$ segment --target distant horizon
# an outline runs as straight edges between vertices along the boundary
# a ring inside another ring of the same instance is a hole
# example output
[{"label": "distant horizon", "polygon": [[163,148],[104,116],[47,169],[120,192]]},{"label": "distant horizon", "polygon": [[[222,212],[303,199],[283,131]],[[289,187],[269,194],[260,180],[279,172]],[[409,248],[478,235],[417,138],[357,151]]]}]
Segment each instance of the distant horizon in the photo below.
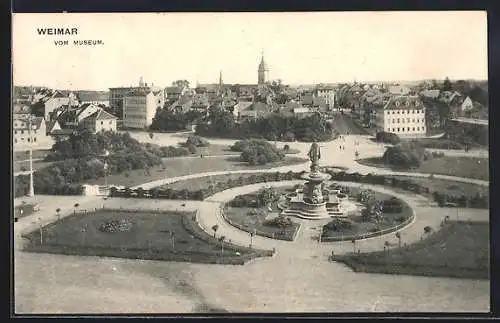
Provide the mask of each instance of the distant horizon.
[{"label": "distant horizon", "polygon": [[[447,78],[445,77],[441,79],[434,79],[402,80],[389,80],[369,81],[357,80],[355,83],[354,81],[348,82],[325,82],[313,83],[291,84],[284,82],[284,80],[282,84],[292,86],[290,87],[310,86],[314,86],[322,84],[330,85],[349,84],[381,84],[396,83],[401,84],[416,83],[420,83],[428,81],[433,81],[435,80],[439,83],[444,81]],[[17,87],[23,87],[46,88],[63,91],[92,91],[109,92],[109,89],[112,88],[129,87],[131,85],[123,85],[111,86],[107,88],[103,89],[95,89],[83,88],[85,89],[75,88],[72,89],[68,88],[56,88],[45,85],[21,85],[17,84],[12,86]],[[470,78],[460,78],[454,79],[448,78],[452,82],[460,81],[477,82],[488,82],[488,79]],[[172,82],[166,85],[160,85],[153,83],[153,85],[162,88],[172,86]],[[226,85],[247,85],[250,83],[223,83]],[[218,82],[207,82],[205,83],[199,82],[200,85],[209,84],[215,84]],[[192,84],[190,81],[189,88],[196,88],[196,84]],[[138,83],[134,84],[131,84],[132,88],[138,86]],[[148,81],[144,83],[150,84]]]}]

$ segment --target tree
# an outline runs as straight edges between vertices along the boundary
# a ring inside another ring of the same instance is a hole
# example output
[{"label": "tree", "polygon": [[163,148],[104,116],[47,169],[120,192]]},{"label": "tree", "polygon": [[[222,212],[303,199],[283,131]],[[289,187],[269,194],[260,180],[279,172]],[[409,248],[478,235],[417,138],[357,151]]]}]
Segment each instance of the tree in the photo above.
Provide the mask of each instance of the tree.
[{"label": "tree", "polygon": [[189,88],[189,81],[185,80],[177,80],[173,82],[172,81],[172,86],[184,88],[185,86],[185,88]]},{"label": "tree", "polygon": [[446,77],[443,83],[442,90],[445,91],[451,91],[452,89],[452,84],[448,77]]},{"label": "tree", "polygon": [[224,251],[224,244],[226,237],[223,235],[219,237],[219,241],[221,244],[221,257],[223,257]]},{"label": "tree", "polygon": [[257,235],[256,234],[256,229],[252,229],[254,230],[251,230],[249,234],[250,234],[250,246],[249,244],[250,249],[252,248],[253,240],[253,236]]},{"label": "tree", "polygon": [[395,235],[398,240],[398,247],[401,248],[401,236],[400,232],[396,232],[396,233]]},{"label": "tree", "polygon": [[216,237],[216,233],[219,228],[219,227],[217,224],[212,226],[212,230],[214,231],[214,239]]},{"label": "tree", "polygon": [[175,252],[175,233],[174,231],[170,231],[170,235],[172,247],[173,252]]}]

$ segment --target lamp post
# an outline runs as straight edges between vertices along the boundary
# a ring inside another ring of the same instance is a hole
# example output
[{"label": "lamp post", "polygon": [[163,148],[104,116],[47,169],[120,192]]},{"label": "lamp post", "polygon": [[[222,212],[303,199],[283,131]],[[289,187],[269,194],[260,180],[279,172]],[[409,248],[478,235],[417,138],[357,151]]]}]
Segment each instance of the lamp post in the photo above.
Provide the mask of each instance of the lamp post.
[{"label": "lamp post", "polygon": [[32,113],[28,114],[28,137],[29,155],[30,175],[30,179],[29,192],[28,196],[30,197],[34,197],[35,195],[34,190],[33,169],[33,160],[32,143],[32,139],[33,139],[31,135],[32,125],[32,118],[31,114]]},{"label": "lamp post", "polygon": [[104,160],[103,168],[104,170],[104,178],[105,182],[104,186],[105,196],[109,195],[108,194],[108,188],[107,177],[108,167],[107,158],[109,155],[109,151],[105,149],[102,156],[103,156]]}]

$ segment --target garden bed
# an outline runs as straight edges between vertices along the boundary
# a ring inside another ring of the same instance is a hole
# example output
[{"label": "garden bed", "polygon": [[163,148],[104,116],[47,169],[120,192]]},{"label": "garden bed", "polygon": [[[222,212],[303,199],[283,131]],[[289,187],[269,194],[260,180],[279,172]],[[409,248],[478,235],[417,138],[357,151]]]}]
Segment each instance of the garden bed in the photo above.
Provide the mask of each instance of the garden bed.
[{"label": "garden bed", "polygon": [[[224,243],[223,254],[221,242],[206,233],[197,225],[194,213],[144,211],[108,210],[100,210],[91,213],[71,215],[42,228],[42,245],[40,241],[40,229],[23,236],[29,241],[24,250],[30,252],[55,253],[89,256],[100,256],[126,258],[207,263],[242,264],[253,258],[272,255],[271,251],[252,250],[236,246],[228,242]],[[103,227],[121,228],[112,224],[127,222],[123,227],[128,230],[103,230]]]},{"label": "garden bed", "polygon": [[[402,208],[401,212],[393,213],[382,213],[383,219],[378,225],[376,223],[369,221],[363,221],[361,214],[357,212],[354,214],[349,214],[346,220],[352,225],[348,228],[334,230],[326,224],[323,228],[321,239],[324,242],[333,241],[354,240],[363,239],[393,232],[400,229],[410,223],[414,216],[413,210],[407,203],[400,199],[396,199],[400,204]],[[374,198],[379,201],[388,200],[392,198],[391,195],[374,191]],[[361,190],[359,187],[349,187],[350,192],[349,195],[354,199]]]},{"label": "garden bed", "polygon": [[[289,226],[282,228],[278,226],[270,219],[266,219],[267,208],[232,207],[229,207],[227,211],[224,212],[224,219],[230,224],[241,230],[248,232],[249,234],[253,232],[257,235],[279,240],[293,241],[300,227],[300,224],[292,221]],[[280,211],[274,208],[272,212],[279,213]],[[254,213],[251,215],[248,213]]]},{"label": "garden bed", "polygon": [[448,222],[443,228],[425,239],[410,246],[380,252],[340,255],[334,256],[332,260],[342,262],[351,267],[354,271],[361,272],[432,276],[442,276],[462,278],[489,279],[489,227],[488,223],[470,222]]}]

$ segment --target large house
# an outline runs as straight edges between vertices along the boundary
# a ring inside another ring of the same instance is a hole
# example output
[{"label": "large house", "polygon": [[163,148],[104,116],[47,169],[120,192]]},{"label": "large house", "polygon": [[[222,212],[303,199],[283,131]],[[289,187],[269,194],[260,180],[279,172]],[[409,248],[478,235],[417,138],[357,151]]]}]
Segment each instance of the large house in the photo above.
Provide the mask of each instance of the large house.
[{"label": "large house", "polygon": [[120,118],[123,116],[124,108],[124,99],[129,93],[136,92],[157,91],[162,90],[158,87],[156,87],[152,84],[144,83],[141,76],[138,86],[122,87],[109,88],[109,106],[113,109],[113,113]]},{"label": "large house", "polygon": [[77,129],[85,129],[89,130],[93,133],[104,131],[117,131],[117,117],[114,116],[105,111],[102,107],[92,104],[87,103],[77,107],[64,106],[55,111],[52,116],[51,120],[48,124],[47,129],[50,134],[55,135],[66,135]]},{"label": "large house", "polygon": [[395,96],[390,99],[384,107],[377,112],[375,120],[375,125],[378,131],[391,132],[403,137],[415,137],[424,136],[426,132],[425,114],[426,110],[421,100],[418,96]]},{"label": "large house", "polygon": [[[54,142],[51,136],[47,133],[45,119],[42,117],[31,117],[30,115],[14,115],[13,122],[13,146],[14,150],[28,149],[30,146],[34,149],[50,148]],[[32,121],[30,123],[30,116]]]},{"label": "large house", "polygon": [[104,91],[78,91],[77,94],[78,99],[80,104],[92,104],[96,105],[109,106],[110,104],[109,97],[109,93]]},{"label": "large house", "polygon": [[157,110],[163,108],[164,104],[164,95],[162,90],[155,91],[148,89],[146,90],[140,90],[128,93],[123,100],[123,126],[128,128],[143,129],[147,128],[151,125]]},{"label": "large house", "polygon": [[317,97],[325,98],[324,99],[326,104],[330,109],[334,107],[335,103],[335,92],[333,87],[320,85],[316,90],[315,93]]}]

